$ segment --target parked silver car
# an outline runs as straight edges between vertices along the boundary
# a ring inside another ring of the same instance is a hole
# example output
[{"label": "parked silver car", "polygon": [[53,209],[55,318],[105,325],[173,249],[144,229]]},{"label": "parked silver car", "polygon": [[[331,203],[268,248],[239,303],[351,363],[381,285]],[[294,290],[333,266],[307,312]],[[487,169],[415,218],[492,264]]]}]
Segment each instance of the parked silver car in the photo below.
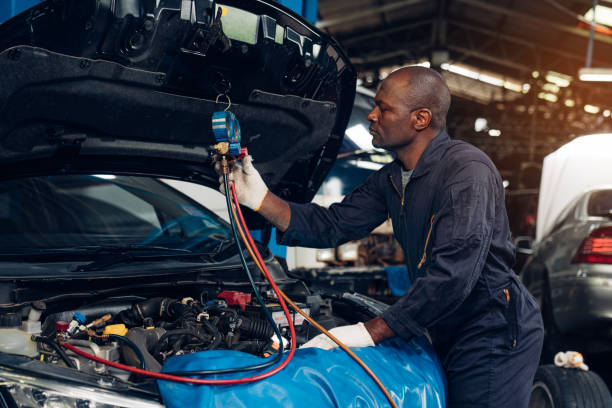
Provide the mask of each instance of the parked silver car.
[{"label": "parked silver car", "polygon": [[559,215],[550,230],[534,249],[533,255],[527,262],[522,272],[522,280],[539,302],[544,316],[546,335],[543,359],[550,359],[553,353],[562,349],[576,348],[584,352],[599,352],[612,350],[612,333],[610,329],[612,321],[612,186],[591,188],[569,203]]}]

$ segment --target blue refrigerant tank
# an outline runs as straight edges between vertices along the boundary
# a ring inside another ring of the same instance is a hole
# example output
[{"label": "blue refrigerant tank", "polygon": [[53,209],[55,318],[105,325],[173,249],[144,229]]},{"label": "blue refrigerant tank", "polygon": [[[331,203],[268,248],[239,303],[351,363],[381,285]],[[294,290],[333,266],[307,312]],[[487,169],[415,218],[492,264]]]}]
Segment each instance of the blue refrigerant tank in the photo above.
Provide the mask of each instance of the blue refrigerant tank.
[{"label": "blue refrigerant tank", "polygon": [[[257,407],[309,408],[318,407],[365,408],[386,407],[390,406],[383,393],[361,367],[342,350],[336,349],[329,351],[315,348],[297,349],[294,358],[284,370],[269,378],[254,383],[223,386],[192,385],[165,381],[157,381],[165,405],[169,408]],[[423,337],[409,343],[397,338],[386,341],[374,347],[354,349],[355,353],[369,366],[387,388],[400,408],[445,408],[446,385],[444,373],[437,356],[427,339]],[[170,358],[163,366],[162,372],[203,370],[245,366],[260,363],[262,359],[252,355],[230,350],[213,350]],[[208,379],[242,378],[262,373],[270,368],[240,373],[207,376]]]}]

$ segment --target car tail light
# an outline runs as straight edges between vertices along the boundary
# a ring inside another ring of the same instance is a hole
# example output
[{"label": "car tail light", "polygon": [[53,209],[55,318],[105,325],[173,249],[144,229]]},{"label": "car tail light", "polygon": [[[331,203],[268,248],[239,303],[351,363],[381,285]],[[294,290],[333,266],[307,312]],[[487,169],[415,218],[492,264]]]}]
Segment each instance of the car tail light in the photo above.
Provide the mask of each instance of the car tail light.
[{"label": "car tail light", "polygon": [[612,264],[612,227],[604,227],[596,229],[584,240],[574,258],[572,263],[589,263]]}]

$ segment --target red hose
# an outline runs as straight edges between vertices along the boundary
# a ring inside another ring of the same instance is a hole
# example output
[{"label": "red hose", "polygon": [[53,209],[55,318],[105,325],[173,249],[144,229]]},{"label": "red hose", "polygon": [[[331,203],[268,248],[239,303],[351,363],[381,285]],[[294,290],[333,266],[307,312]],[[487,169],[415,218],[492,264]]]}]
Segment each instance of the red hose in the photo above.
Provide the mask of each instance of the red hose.
[{"label": "red hose", "polygon": [[[202,379],[172,375],[151,371],[145,370],[104,359],[83,351],[74,346],[64,342],[61,345],[77,354],[97,362],[126,371],[160,380],[203,385],[227,385],[248,383],[258,381],[272,376],[276,374],[286,367],[294,355],[296,348],[296,335],[293,320],[275,282],[263,262],[260,254],[253,242],[243,217],[242,217],[233,182],[231,183],[231,192],[234,199],[235,206],[240,217],[241,223],[244,230],[251,243],[252,248],[257,258],[264,267],[264,273],[266,278],[272,287],[276,295],[286,317],[288,322],[291,336],[291,345],[290,350],[287,356],[281,364],[271,370],[254,376],[236,379],[213,380],[207,379]],[[238,228],[242,227],[237,225]]]}]

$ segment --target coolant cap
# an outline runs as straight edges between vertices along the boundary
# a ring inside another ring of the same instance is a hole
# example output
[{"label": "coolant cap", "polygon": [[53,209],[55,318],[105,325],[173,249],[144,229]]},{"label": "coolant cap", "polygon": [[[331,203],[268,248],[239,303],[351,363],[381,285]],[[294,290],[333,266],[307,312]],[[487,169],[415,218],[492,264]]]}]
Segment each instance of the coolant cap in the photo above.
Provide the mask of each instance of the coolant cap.
[{"label": "coolant cap", "polygon": [[55,327],[57,332],[64,332],[68,330],[69,326],[69,322],[62,320],[60,320],[55,322]]}]

